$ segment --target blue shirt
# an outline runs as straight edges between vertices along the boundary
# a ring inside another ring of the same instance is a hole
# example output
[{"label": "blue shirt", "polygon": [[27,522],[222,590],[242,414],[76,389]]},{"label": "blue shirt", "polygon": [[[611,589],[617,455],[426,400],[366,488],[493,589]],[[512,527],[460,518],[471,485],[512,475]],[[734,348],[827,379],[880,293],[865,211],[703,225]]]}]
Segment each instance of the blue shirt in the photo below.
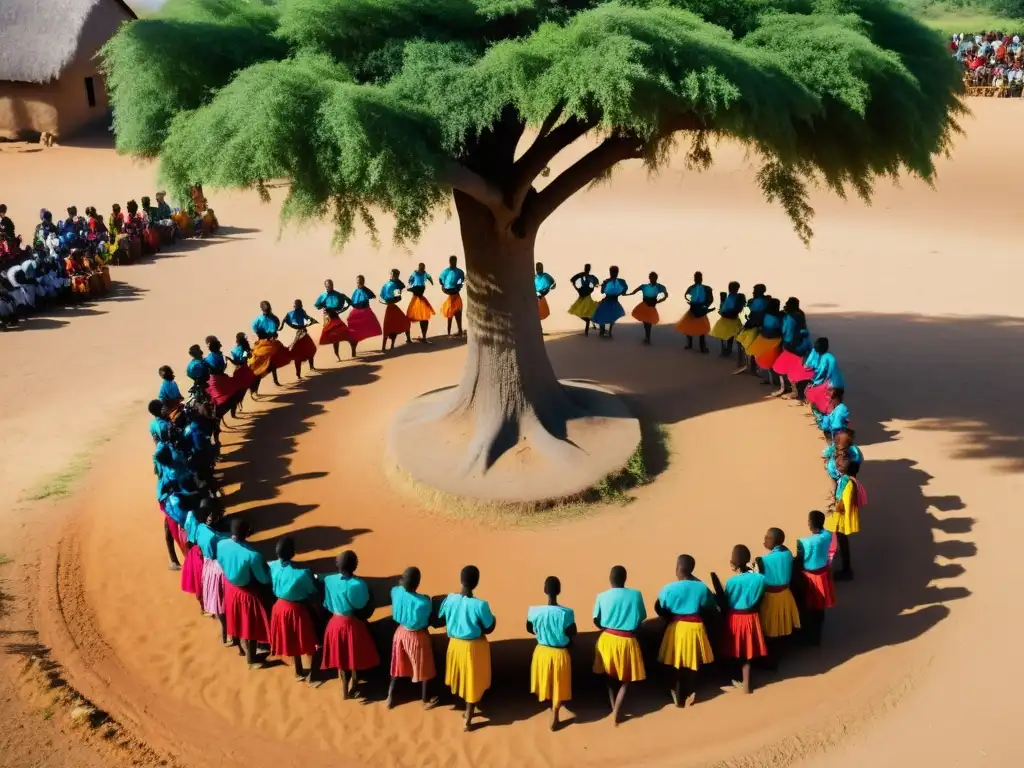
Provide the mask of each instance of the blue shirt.
[{"label": "blue shirt", "polygon": [[351,301],[354,308],[367,308],[370,301],[376,296],[369,289],[357,287],[353,291],[351,297]]},{"label": "blue shirt", "polygon": [[551,276],[547,273],[535,275],[534,280],[535,292],[539,294],[544,291],[547,291],[554,287],[555,282]]},{"label": "blue shirt", "polygon": [[449,267],[440,272],[439,280],[442,287],[446,290],[461,290],[465,280],[465,274],[463,270],[457,267]]},{"label": "blue shirt", "polygon": [[644,299],[656,299],[662,294],[667,294],[665,287],[659,283],[654,284],[646,283],[641,286],[641,294]]},{"label": "blue shirt", "polygon": [[370,599],[370,594],[367,584],[361,579],[354,576],[345,576],[337,573],[326,576],[323,580],[325,593],[324,606],[333,614],[341,616],[350,616],[367,605]]},{"label": "blue shirt", "polygon": [[664,586],[658,594],[658,601],[664,609],[677,616],[684,616],[697,615],[703,610],[713,608],[715,604],[711,590],[702,582],[698,580],[678,580]]},{"label": "blue shirt", "polygon": [[159,388],[158,399],[165,402],[181,399],[180,389],[175,381],[170,381],[164,380]]},{"label": "blue shirt", "polygon": [[451,593],[444,600],[437,615],[446,620],[447,633],[449,637],[464,640],[471,640],[481,637],[485,630],[489,629],[495,624],[495,619],[487,602],[475,597],[469,597],[456,593]]},{"label": "blue shirt", "polygon": [[527,621],[531,623],[539,645],[558,648],[563,648],[569,645],[570,639],[566,632],[575,622],[575,615],[572,609],[562,606],[543,605],[528,607]]},{"label": "blue shirt", "polygon": [[762,295],[751,298],[747,305],[749,311],[752,316],[756,316],[763,315],[764,312],[767,311],[769,300],[766,296]]},{"label": "blue shirt", "polygon": [[692,308],[708,308],[712,302],[712,293],[708,286],[701,284],[694,284],[687,289],[686,295]]},{"label": "blue shirt", "polygon": [[817,570],[828,566],[829,551],[833,534],[825,529],[818,533],[814,533],[798,540],[800,550],[803,557],[803,568],[810,571]]},{"label": "blue shirt", "polygon": [[149,427],[149,432],[155,443],[165,442],[170,439],[172,426],[170,420],[160,417],[156,417],[151,420]]},{"label": "blue shirt", "polygon": [[308,568],[298,567],[289,561],[283,561],[279,559],[270,564],[270,569],[273,591],[277,598],[293,602],[300,602],[313,596],[318,592],[312,573]]},{"label": "blue shirt", "polygon": [[[841,475],[835,457],[835,446],[831,444],[824,449],[823,458],[827,459],[826,469],[831,478],[838,481]],[[854,464],[860,465],[863,461],[863,453],[859,447],[855,445],[849,445],[846,450],[847,460]]]},{"label": "blue shirt", "polygon": [[719,309],[719,315],[736,318],[746,305],[746,299],[744,294],[740,293],[727,294]]},{"label": "blue shirt", "polygon": [[606,590],[598,595],[594,606],[593,617],[603,628],[627,632],[634,632],[647,615],[642,595],[638,590],[624,587]]},{"label": "blue shirt", "polygon": [[429,623],[432,607],[430,598],[424,594],[410,592],[400,585],[392,588],[391,592],[392,612],[394,620],[400,625],[408,630],[415,631],[426,629]]},{"label": "blue shirt", "polygon": [[816,370],[820,360],[820,355],[813,347],[803,362],[805,368],[812,370]]},{"label": "blue shirt", "polygon": [[623,279],[619,278],[609,279],[602,284],[602,293],[609,297],[618,297],[623,295],[628,292],[628,285]]},{"label": "blue shirt", "polygon": [[321,310],[328,310],[338,312],[343,305],[346,297],[336,290],[331,290],[320,294],[314,302],[314,308]]},{"label": "blue shirt", "polygon": [[286,325],[302,328],[306,327],[310,320],[309,316],[304,309],[290,310],[285,316],[284,321]]},{"label": "blue shirt", "polygon": [[410,288],[419,287],[425,287],[428,281],[432,283],[432,277],[426,272],[413,271],[409,276],[407,283]]},{"label": "blue shirt", "polygon": [[240,345],[235,345],[230,352],[230,359],[238,365],[242,365],[246,364],[250,353]]},{"label": "blue shirt", "polygon": [[266,562],[263,557],[246,543],[236,541],[231,538],[225,538],[218,543],[216,549],[216,557],[223,570],[228,581],[236,587],[244,587],[254,580],[263,584],[271,584],[271,577]]},{"label": "blue shirt", "polygon": [[189,511],[186,516],[184,524],[182,526],[186,534],[186,540],[194,544],[197,543],[196,535],[199,524],[193,512]]},{"label": "blue shirt", "polygon": [[202,523],[198,525],[196,532],[196,542],[203,554],[204,558],[212,560],[216,559],[216,555],[218,542],[227,537],[216,531],[206,524]]},{"label": "blue shirt", "polygon": [[762,599],[765,587],[765,577],[755,571],[750,571],[732,576],[726,583],[724,588],[730,610],[740,611],[755,609]]},{"label": "blue shirt", "polygon": [[227,365],[224,355],[220,352],[211,352],[205,356],[204,361],[211,373],[220,375],[225,373]]},{"label": "blue shirt", "polygon": [[780,546],[760,557],[764,567],[765,584],[772,587],[789,586],[791,579],[794,556],[785,546]]},{"label": "blue shirt", "polygon": [[764,316],[761,327],[763,335],[769,338],[781,338],[782,319],[779,315],[768,314]]},{"label": "blue shirt", "polygon": [[202,360],[193,359],[188,364],[186,368],[186,375],[190,378],[197,382],[205,382],[209,377],[210,371],[205,362]]},{"label": "blue shirt", "polygon": [[164,500],[164,513],[180,526],[184,526],[186,520],[187,514],[180,504],[181,494],[172,492]]},{"label": "blue shirt", "polygon": [[848,426],[849,422],[849,410],[847,405],[843,402],[836,405],[830,414],[826,415],[822,421],[822,430],[833,433]]},{"label": "blue shirt", "polygon": [[268,335],[276,334],[280,326],[279,318],[272,314],[267,315],[261,314],[252,323],[252,329],[254,333]]},{"label": "blue shirt", "polygon": [[399,299],[401,295],[402,285],[399,281],[390,280],[382,286],[380,294],[381,300],[387,303],[393,303]]},{"label": "blue shirt", "polygon": [[819,385],[830,381],[833,388],[845,388],[845,380],[840,370],[835,357],[831,352],[827,352],[819,356],[812,385]]}]

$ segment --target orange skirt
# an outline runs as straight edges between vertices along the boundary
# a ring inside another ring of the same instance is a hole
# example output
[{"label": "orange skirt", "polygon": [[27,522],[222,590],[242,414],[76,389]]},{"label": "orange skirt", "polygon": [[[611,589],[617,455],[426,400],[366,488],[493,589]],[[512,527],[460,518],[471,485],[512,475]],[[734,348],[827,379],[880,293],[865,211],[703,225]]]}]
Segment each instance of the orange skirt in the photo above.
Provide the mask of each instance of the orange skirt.
[{"label": "orange skirt", "polygon": [[710,322],[707,316],[695,317],[689,310],[675,325],[676,330],[685,335],[693,337],[707,335],[711,329]]},{"label": "orange skirt", "polygon": [[768,370],[772,369],[775,363],[782,353],[782,346],[780,344],[756,356],[755,360],[758,366],[763,369]]},{"label": "orange skirt", "polygon": [[388,304],[385,313],[383,327],[383,334],[386,336],[397,335],[408,333],[411,327],[410,319],[407,316],[396,304]]},{"label": "orange skirt", "polygon": [[349,331],[347,326],[340,317],[334,317],[326,321],[322,328],[319,340],[319,345],[324,345],[338,343],[349,339]]},{"label": "orange skirt", "polygon": [[767,655],[767,648],[765,643],[758,611],[754,609],[744,611],[730,610],[727,615],[724,637],[723,656],[727,658],[732,658],[747,661]]},{"label": "orange skirt", "polygon": [[435,314],[433,307],[425,297],[413,295],[409,303],[406,314],[410,321],[417,322],[429,321],[431,317]]},{"label": "orange skirt", "polygon": [[656,307],[649,305],[642,301],[632,310],[631,316],[639,322],[654,325],[659,324],[660,317]]},{"label": "orange skirt", "polygon": [[538,297],[538,306],[540,319],[543,321],[545,319],[550,315],[550,309],[545,297]]},{"label": "orange skirt", "polygon": [[458,313],[463,312],[463,302],[460,294],[448,295],[442,306],[441,311],[442,316],[447,319],[451,319]]},{"label": "orange skirt", "polygon": [[803,571],[804,587],[804,603],[807,608],[813,610],[822,610],[833,607],[836,603],[834,584],[829,565],[817,569]]}]

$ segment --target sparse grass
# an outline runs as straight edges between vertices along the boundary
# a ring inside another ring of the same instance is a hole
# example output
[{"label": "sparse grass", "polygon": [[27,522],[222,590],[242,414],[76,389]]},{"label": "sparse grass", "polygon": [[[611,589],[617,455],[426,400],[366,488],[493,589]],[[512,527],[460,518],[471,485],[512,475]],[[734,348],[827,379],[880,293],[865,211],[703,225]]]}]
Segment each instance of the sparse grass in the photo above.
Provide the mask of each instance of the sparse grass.
[{"label": "sparse grass", "polygon": [[903,6],[914,16],[927,25],[945,34],[964,33],[969,35],[988,30],[1001,30],[1011,33],[1017,32],[1024,28],[1024,20],[1005,16],[993,10],[994,5],[980,0],[902,0]]},{"label": "sparse grass", "polygon": [[50,707],[46,707],[41,712],[43,719],[47,721],[53,717],[54,713],[53,709]]},{"label": "sparse grass", "polygon": [[72,458],[64,469],[46,478],[26,493],[22,500],[35,502],[44,500],[57,501],[70,496],[78,482],[89,470],[92,465],[92,458],[97,450],[111,439],[108,435],[95,441],[87,448]]},{"label": "sparse grass", "polygon": [[12,560],[12,559],[7,556],[3,554],[0,554],[0,566],[5,565],[13,561]]}]

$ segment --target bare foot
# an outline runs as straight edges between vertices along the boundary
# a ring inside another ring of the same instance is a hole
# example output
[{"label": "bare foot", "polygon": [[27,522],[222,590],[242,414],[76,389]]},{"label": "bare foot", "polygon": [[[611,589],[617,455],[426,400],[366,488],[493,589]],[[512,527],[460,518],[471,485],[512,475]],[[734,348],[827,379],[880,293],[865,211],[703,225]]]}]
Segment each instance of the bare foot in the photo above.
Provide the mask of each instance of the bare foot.
[{"label": "bare foot", "polygon": [[172,562],[168,564],[168,570],[173,571],[179,571],[181,568],[180,564]]},{"label": "bare foot", "polygon": [[429,710],[433,709],[439,705],[440,701],[439,697],[435,696],[428,700],[423,702],[424,708],[425,710]]},{"label": "bare foot", "polygon": [[687,708],[691,707],[694,705],[696,697],[696,693],[694,692],[688,695],[685,700],[684,705]]},{"label": "bare foot", "polygon": [[674,705],[679,708],[680,703],[677,691],[674,689],[670,690],[670,695]]},{"label": "bare foot", "polygon": [[394,708],[393,696],[389,695],[386,700],[385,704],[387,709],[390,710]]}]

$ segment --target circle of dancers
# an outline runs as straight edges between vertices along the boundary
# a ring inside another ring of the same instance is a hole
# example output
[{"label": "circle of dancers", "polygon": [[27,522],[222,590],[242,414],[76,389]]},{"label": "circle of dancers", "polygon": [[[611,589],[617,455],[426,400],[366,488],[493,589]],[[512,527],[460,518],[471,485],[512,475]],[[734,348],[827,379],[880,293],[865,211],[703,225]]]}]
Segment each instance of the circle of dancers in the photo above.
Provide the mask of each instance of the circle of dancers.
[{"label": "circle of dancers", "polygon": [[[257,342],[250,347],[245,333],[238,333],[227,357],[215,336],[189,349],[189,398],[182,396],[171,367],[161,366],[159,395],[149,404],[157,494],[170,568],[180,571],[181,590],[195,596],[202,612],[218,620],[221,642],[237,651],[253,669],[263,667],[266,657],[291,657],[296,679],[319,687],[336,669],[342,699],[359,698],[362,676],[382,662],[367,623],[377,609],[354,550],[340,552],[333,573],[319,576],[295,561],[295,543],[288,535],[276,541],[276,559],[269,562],[247,542],[252,532],[248,521],[235,516],[226,527],[216,473],[221,420],[241,406],[246,391],[257,396],[261,379],[292,363],[299,378],[303,361],[313,368],[317,348],[309,329],[321,322],[320,345],[330,345],[339,360],[342,341],[356,357],[358,342],[380,335],[384,352],[403,334],[409,342],[414,322],[425,342],[433,309],[423,293],[434,282],[421,262],[404,284],[394,269],[377,298],[386,307],[382,326],[369,304],[377,297],[359,276],[351,295],[341,294],[328,279],[313,306],[323,314],[320,322],[308,314],[299,299],[281,320],[265,300],[251,326]],[[719,339],[722,358],[737,354],[736,374],[751,374],[779,387],[771,395],[807,402],[825,442],[822,460],[834,486],[827,512],[809,512],[806,533],[791,550],[782,528],[768,528],[758,557],[743,543],[732,547],[729,560],[732,575],[724,582],[712,571],[709,586],[698,578],[692,555],[678,555],[673,579],[657,593],[652,610],[664,627],[656,660],[670,671],[669,696],[679,708],[696,703],[698,672],[717,661],[727,666],[735,686],[750,694],[756,669],[773,668],[790,640],[820,645],[826,611],[836,604],[835,582],[853,579],[849,537],[859,532],[859,514],[868,497],[858,477],[864,458],[850,426],[843,374],[826,338],[812,339],[797,298],[782,303],[758,283],[748,300],[734,281],[713,308],[713,293],[698,271],[685,294],[689,309],[674,327],[687,338],[686,348],[708,353],[707,336]],[[477,594],[482,575],[475,565],[466,565],[450,595],[433,598],[419,591],[421,572],[409,566],[389,594],[396,629],[392,640],[386,706],[392,708],[407,681],[418,687],[419,698],[428,709],[441,699],[429,628],[445,629],[444,685],[464,707],[464,728],[471,731],[480,701],[491,684],[490,636],[497,624],[488,602]],[[649,616],[642,592],[627,586],[627,568],[617,564],[609,571],[609,588],[596,596],[591,619],[599,632],[591,669],[606,681],[612,721],[622,721],[628,689],[648,676],[637,632]],[[571,652],[578,629],[574,610],[559,603],[561,580],[552,575],[544,580],[538,604],[526,608],[527,631],[537,639],[530,670],[530,691],[542,702],[551,702],[550,729],[560,728],[563,708],[572,698]],[[668,292],[653,271],[645,284],[630,291],[615,266],[601,283],[588,266],[569,280],[579,295],[568,311],[607,340],[624,314],[621,297],[642,294],[631,315],[644,325],[646,345]],[[463,335],[461,292],[466,278],[453,255],[439,278],[449,334]],[[549,315],[546,297],[557,285],[538,262],[534,284],[541,318]],[[288,348],[277,336],[287,327],[295,332]],[[412,295],[404,312],[399,306],[404,290]]]}]

